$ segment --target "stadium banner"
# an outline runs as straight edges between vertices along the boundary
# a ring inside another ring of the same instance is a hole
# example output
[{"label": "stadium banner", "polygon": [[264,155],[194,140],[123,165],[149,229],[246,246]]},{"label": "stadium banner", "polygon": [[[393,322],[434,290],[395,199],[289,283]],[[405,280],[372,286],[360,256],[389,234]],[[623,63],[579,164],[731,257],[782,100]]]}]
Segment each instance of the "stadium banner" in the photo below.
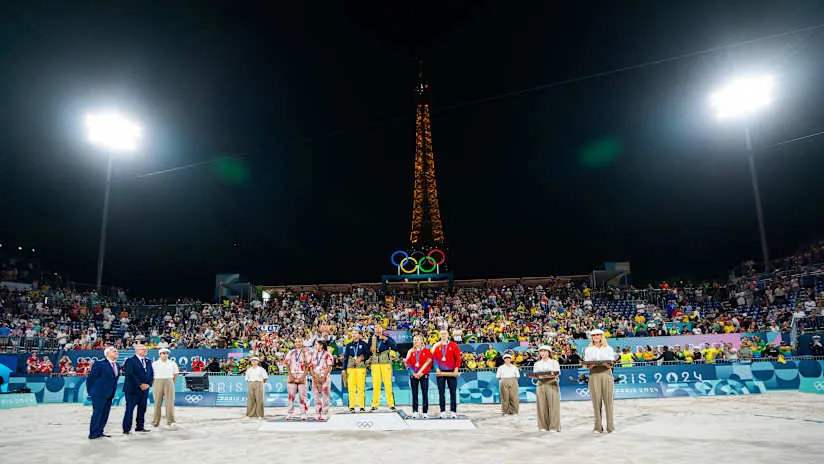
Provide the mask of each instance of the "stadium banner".
[{"label": "stadium banner", "polygon": [[716,364],[716,378],[721,379],[732,379],[762,381],[768,390],[798,390],[802,379],[806,378],[821,379],[824,371],[824,361],[816,360],[788,360],[784,362],[772,361],[755,361],[751,363],[721,364]]},{"label": "stadium banner", "polygon": [[30,393],[12,393],[0,395],[0,410],[5,409],[17,408],[21,407],[36,406],[37,402],[34,394]]},{"label": "stadium banner", "polygon": [[0,288],[5,288],[10,290],[19,292],[24,291],[31,291],[34,285],[25,283],[9,281],[2,281],[0,284]]},{"label": "stadium banner", "polygon": [[[663,390],[660,384],[649,384],[642,386],[615,385],[614,393],[616,399],[661,398]],[[585,383],[578,386],[565,386],[561,387],[561,401],[590,401],[591,399],[588,387]],[[522,399],[524,395],[520,395],[521,401],[534,402],[534,391],[529,391],[526,400]]]},{"label": "stadium banner", "polygon": [[457,344],[462,352],[469,352],[479,354],[484,353],[490,349],[490,347],[499,353],[503,353],[504,351],[517,349],[519,350],[523,349],[520,342],[499,342],[495,343],[481,343]]},{"label": "stadium banner", "polygon": [[217,394],[212,392],[178,392],[175,393],[175,398],[174,402],[175,406],[195,406],[214,407],[216,404],[216,400]]},{"label": "stadium banner", "polygon": [[2,385],[0,385],[0,392],[4,392],[8,391],[8,385],[11,374],[17,370],[17,356],[0,356],[0,376],[3,380]]},{"label": "stadium banner", "polygon": [[383,332],[388,336],[392,338],[395,342],[399,344],[406,343],[412,343],[413,339],[413,335],[411,331],[407,330],[387,330]]},{"label": "stadium banner", "polygon": [[[0,355],[0,374],[1,374],[7,371],[10,372],[16,372],[20,358],[20,355]],[[2,370],[4,366],[6,370]]]},{"label": "stadium banner", "polygon": [[[732,343],[736,348],[740,347],[741,334],[732,333],[727,334],[690,335],[680,336],[638,337],[609,338],[608,341],[613,348],[620,348],[629,347],[632,352],[636,351],[637,347],[644,347],[648,346],[655,347],[665,346],[672,347],[678,344],[683,349],[687,348],[692,349],[696,346],[703,349],[705,343],[713,344]],[[582,352],[589,344],[589,340],[575,340],[574,342],[579,352]]]},{"label": "stadium banner", "polygon": [[[616,367],[613,372],[617,382],[621,384],[645,384],[689,382],[708,380],[718,380],[716,365],[708,364],[681,364],[679,365],[645,366],[629,367]],[[579,369],[579,374],[589,372],[585,369]]]},{"label": "stadium banner", "polygon": [[800,382],[799,391],[809,393],[824,394],[824,378],[803,378]]},{"label": "stadium banner", "polygon": [[[785,363],[773,362],[727,365],[689,365],[647,366],[616,369],[616,398],[646,398],[680,396],[700,396],[761,393],[767,389],[788,389],[797,390],[804,379],[824,382],[824,361],[789,361]],[[38,403],[88,403],[84,377],[12,376],[8,390],[14,391],[24,386],[30,388]],[[209,392],[186,392],[184,376],[179,377],[175,385],[177,405],[245,406],[247,385],[242,375],[230,376],[209,376]],[[458,401],[462,403],[500,403],[499,383],[495,377],[495,371],[463,372],[458,379]],[[578,390],[586,388],[586,380],[580,378],[580,374],[586,375],[586,370],[563,369],[561,380],[562,400],[584,400],[589,398]],[[265,385],[264,405],[280,407],[287,406],[286,376],[271,375]],[[394,371],[392,381],[395,400],[398,405],[411,405],[411,392],[408,371]],[[343,406],[348,404],[348,391],[343,388],[339,374],[333,372],[331,386],[331,406]],[[525,402],[535,402],[535,385],[533,379],[522,376],[519,380],[519,398]],[[431,404],[437,404],[437,390],[435,377],[430,375],[429,398]],[[113,404],[124,405],[121,376]],[[366,398],[371,398],[372,380],[368,378],[366,384]],[[385,392],[381,391],[381,400],[385,405]],[[149,394],[149,404],[153,404],[153,397]]]},{"label": "stadium banner", "polygon": [[671,383],[661,384],[663,388],[662,397],[668,397],[693,396],[723,396],[738,395],[761,394],[767,393],[767,387],[760,381],[727,379],[725,380],[709,380],[697,382],[675,383]]},{"label": "stadium banner", "polygon": [[[190,370],[193,357],[197,356],[206,363],[210,358],[225,359],[231,356],[242,355],[243,350],[236,348],[233,349],[171,349],[169,359],[178,363],[182,370]],[[65,351],[64,354],[67,355],[75,366],[77,365],[77,359],[81,357],[86,358],[91,358],[95,360],[100,360],[104,359],[103,350],[79,350],[75,351]],[[119,350],[119,362],[122,363],[125,359],[134,355],[134,350]],[[159,359],[158,350],[150,350],[147,355],[147,358],[153,361]]]}]

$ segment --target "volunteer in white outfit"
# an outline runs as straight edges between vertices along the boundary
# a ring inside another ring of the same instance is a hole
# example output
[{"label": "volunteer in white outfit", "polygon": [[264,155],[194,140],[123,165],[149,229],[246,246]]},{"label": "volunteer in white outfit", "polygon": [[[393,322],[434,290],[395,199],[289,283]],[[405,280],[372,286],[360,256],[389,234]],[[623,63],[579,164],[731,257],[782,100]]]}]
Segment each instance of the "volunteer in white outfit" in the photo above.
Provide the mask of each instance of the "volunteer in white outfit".
[{"label": "volunteer in white outfit", "polygon": [[606,416],[606,431],[610,433],[614,432],[613,406],[614,400],[614,383],[612,367],[616,357],[615,352],[608,344],[602,330],[596,329],[589,332],[590,344],[584,352],[584,363],[590,370],[588,386],[593,406],[595,421],[593,433],[604,433],[602,409]]},{"label": "volunteer in white outfit", "polygon": [[250,358],[251,367],[249,367],[245,373],[245,379],[247,382],[247,405],[246,416],[251,417],[264,418],[264,385],[268,379],[268,375],[264,369],[259,364],[259,359],[256,355]]},{"label": "volunteer in white outfit", "polygon": [[539,379],[536,388],[536,403],[538,428],[542,431],[557,432],[561,432],[560,397],[560,393],[558,377],[560,373],[560,366],[557,360],[551,358],[551,347],[547,345],[543,345],[539,347],[539,353],[540,359],[536,361],[533,367],[533,373],[553,373],[556,375]]},{"label": "volunteer in white outfit", "polygon": [[504,364],[498,367],[496,377],[499,381],[499,387],[501,398],[501,406],[502,414],[507,415],[517,415],[519,410],[519,396],[518,381],[520,374],[518,367],[512,364],[512,355],[508,353],[503,356]]},{"label": "volunteer in white outfit", "polygon": [[175,425],[174,411],[175,395],[174,383],[179,375],[179,368],[176,362],[169,360],[170,349],[165,348],[159,349],[159,359],[152,362],[152,367],[154,371],[153,390],[154,409],[153,426],[158,427],[161,420],[162,404],[165,399],[166,404],[166,419],[169,426]]}]

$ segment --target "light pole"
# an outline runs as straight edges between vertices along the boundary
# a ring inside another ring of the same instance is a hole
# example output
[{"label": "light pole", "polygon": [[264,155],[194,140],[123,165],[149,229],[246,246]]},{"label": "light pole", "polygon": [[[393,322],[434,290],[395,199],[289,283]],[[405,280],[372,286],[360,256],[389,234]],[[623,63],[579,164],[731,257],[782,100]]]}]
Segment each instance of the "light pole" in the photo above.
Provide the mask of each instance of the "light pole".
[{"label": "light pole", "polygon": [[116,154],[132,152],[137,150],[142,131],[138,125],[114,113],[106,113],[86,115],[86,125],[89,142],[106,150],[108,158],[100,238],[96,282],[96,288],[99,293],[101,286],[106,244],[108,215],[113,159]]},{"label": "light pole", "polygon": [[748,119],[771,104],[772,99],[773,79],[770,75],[738,79],[712,96],[711,103],[715,109],[718,119],[730,119],[734,118],[743,120],[745,140],[758,224],[765,273],[770,271],[768,248],[762,207]]}]

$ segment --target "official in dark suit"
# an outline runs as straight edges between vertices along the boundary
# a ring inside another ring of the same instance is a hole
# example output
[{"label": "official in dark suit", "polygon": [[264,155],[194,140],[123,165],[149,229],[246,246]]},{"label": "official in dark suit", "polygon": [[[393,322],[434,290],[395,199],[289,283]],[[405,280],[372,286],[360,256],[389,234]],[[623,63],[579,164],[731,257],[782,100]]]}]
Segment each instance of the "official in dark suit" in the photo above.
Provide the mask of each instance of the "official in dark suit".
[{"label": "official in dark suit", "polygon": [[123,434],[130,434],[133,422],[134,408],[137,407],[137,413],[135,427],[135,432],[148,432],[144,426],[144,418],[146,412],[149,393],[149,388],[153,381],[153,373],[152,362],[145,357],[148,351],[145,345],[137,344],[135,348],[135,356],[128,358],[123,365],[123,370],[125,376],[123,390],[126,400],[126,408],[123,421]]},{"label": "official in dark suit", "polygon": [[119,372],[119,368],[116,362],[118,358],[118,352],[116,348],[109,346],[104,351],[105,360],[96,361],[93,365],[86,380],[87,391],[92,401],[93,412],[91,417],[89,439],[96,439],[110,436],[103,433],[107,423],[112,403],[117,387]]}]

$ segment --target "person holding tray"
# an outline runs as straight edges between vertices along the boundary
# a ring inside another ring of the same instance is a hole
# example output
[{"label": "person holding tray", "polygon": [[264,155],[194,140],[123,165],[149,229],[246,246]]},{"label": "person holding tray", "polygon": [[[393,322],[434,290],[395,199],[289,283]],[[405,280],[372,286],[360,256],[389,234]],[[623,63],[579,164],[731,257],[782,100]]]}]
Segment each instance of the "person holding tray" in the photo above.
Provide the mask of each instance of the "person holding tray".
[{"label": "person holding tray", "polygon": [[589,332],[590,344],[586,349],[584,355],[584,364],[590,371],[588,385],[593,407],[595,421],[593,433],[604,433],[602,410],[606,417],[606,432],[611,433],[615,431],[613,415],[614,391],[614,381],[612,371],[613,364],[616,358],[616,354],[606,341],[602,330],[596,329]]},{"label": "person holding tray", "polygon": [[[457,418],[457,379],[461,362],[461,352],[459,346],[454,342],[449,340],[449,334],[448,330],[444,329],[440,331],[440,341],[434,344],[432,350],[433,359],[436,367],[437,385],[439,393],[440,419],[453,418]],[[448,386],[450,393],[450,412],[447,416],[445,405],[445,390]]]},{"label": "person holding tray", "polygon": [[532,373],[526,375],[537,380],[536,394],[538,421],[538,427],[540,431],[561,432],[560,397],[560,391],[558,377],[560,373],[560,366],[557,360],[551,358],[551,348],[547,345],[540,345],[539,350],[539,360],[535,362]]}]

